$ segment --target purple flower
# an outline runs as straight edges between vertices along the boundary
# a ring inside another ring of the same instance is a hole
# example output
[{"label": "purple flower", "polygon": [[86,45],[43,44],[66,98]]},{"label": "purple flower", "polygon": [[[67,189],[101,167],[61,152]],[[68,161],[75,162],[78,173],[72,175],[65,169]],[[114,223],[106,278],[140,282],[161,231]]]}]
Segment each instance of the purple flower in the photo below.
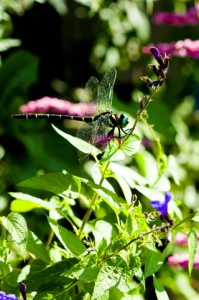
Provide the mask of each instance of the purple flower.
[{"label": "purple flower", "polygon": [[166,192],[165,195],[163,202],[162,200],[151,200],[150,203],[151,206],[159,211],[163,217],[166,217],[168,214],[168,203],[170,202],[171,198],[171,194],[168,192]]},{"label": "purple flower", "polygon": [[3,291],[0,291],[0,300],[21,300],[18,298],[13,294],[6,295]]}]

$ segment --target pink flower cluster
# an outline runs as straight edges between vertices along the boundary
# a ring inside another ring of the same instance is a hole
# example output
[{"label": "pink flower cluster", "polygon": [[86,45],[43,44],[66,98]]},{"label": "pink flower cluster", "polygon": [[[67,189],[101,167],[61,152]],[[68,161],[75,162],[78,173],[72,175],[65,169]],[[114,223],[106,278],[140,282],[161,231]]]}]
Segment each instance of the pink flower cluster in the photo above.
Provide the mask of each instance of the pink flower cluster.
[{"label": "pink flower cluster", "polygon": [[62,100],[57,98],[45,97],[42,98],[37,100],[31,101],[26,104],[22,105],[20,108],[20,112],[23,113],[53,113],[69,115],[80,116],[91,116],[95,114],[95,110],[96,106],[94,103],[73,103],[66,100]]},{"label": "pink flower cluster", "polygon": [[[188,253],[179,253],[181,254],[177,254],[168,257],[168,262],[171,266],[176,267],[187,268],[188,266],[189,261],[189,257]],[[175,239],[174,239],[176,244],[182,246],[187,246],[188,239],[187,235],[186,235],[182,233],[178,233],[175,237]],[[199,268],[199,251],[197,251],[197,252],[194,259],[193,267],[195,268]],[[198,234],[198,238],[199,240],[199,236]]]},{"label": "pink flower cluster", "polygon": [[[189,257],[188,253],[185,253],[181,254],[176,254],[172,256],[169,256],[168,258],[168,262],[171,266],[176,267],[178,266],[182,268],[186,268],[188,267]],[[194,268],[199,268],[199,253],[196,253],[194,260],[193,267]]]},{"label": "pink flower cluster", "polygon": [[180,13],[170,12],[172,13],[164,12],[157,12],[153,17],[153,22],[157,24],[161,24],[178,26],[195,25],[199,23],[199,3],[197,3],[196,2],[195,7],[191,8],[184,13]]},{"label": "pink flower cluster", "polygon": [[166,43],[161,43],[154,45],[155,44],[150,44],[142,48],[143,53],[148,54],[150,53],[150,49],[151,47],[155,47],[158,48],[162,56],[165,53],[170,56],[173,55],[183,57],[188,56],[194,58],[199,58],[199,40],[195,40],[195,41],[188,39],[184,39],[186,40],[180,40],[176,42]]}]

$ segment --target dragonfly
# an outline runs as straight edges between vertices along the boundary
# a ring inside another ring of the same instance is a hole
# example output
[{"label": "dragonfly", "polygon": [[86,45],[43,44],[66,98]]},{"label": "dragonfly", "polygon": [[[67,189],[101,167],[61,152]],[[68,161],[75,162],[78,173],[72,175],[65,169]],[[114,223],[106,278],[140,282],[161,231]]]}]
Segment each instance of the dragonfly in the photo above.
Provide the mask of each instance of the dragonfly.
[{"label": "dragonfly", "polygon": [[[105,74],[100,83],[97,78],[93,76],[87,81],[85,88],[90,97],[92,101],[96,103],[96,110],[97,114],[94,116],[76,116],[60,114],[34,113],[16,114],[12,114],[11,117],[15,119],[47,119],[51,122],[56,122],[62,120],[70,120],[83,121],[84,123],[78,130],[76,136],[103,150],[106,146],[108,142],[113,138],[121,138],[122,132],[124,136],[129,132],[124,130],[126,126],[127,126],[129,122],[127,117],[123,114],[118,115],[111,111],[112,106],[113,90],[117,73],[115,68],[110,68]],[[85,154],[81,153],[83,154],[79,154],[79,160],[85,160]],[[114,134],[117,129],[117,135]]]}]

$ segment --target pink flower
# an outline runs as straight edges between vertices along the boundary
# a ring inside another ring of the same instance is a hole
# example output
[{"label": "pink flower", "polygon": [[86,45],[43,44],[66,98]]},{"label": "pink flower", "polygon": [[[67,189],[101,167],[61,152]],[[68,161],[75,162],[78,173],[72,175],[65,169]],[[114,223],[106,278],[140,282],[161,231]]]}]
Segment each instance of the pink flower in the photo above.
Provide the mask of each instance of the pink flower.
[{"label": "pink flower", "polygon": [[178,26],[195,25],[199,23],[199,19],[198,15],[199,11],[199,4],[197,3],[196,2],[195,7],[191,8],[184,13],[174,12],[157,12],[153,17],[153,22],[157,24],[171,25]]},{"label": "pink flower", "polygon": [[182,246],[186,246],[188,241],[188,238],[186,234],[182,233],[178,232],[180,233],[177,233],[174,239],[175,243],[178,245]]},{"label": "pink flower", "polygon": [[[171,266],[176,267],[178,266],[182,268],[186,268],[188,267],[189,257],[188,253],[183,253],[185,254],[176,254],[172,256],[169,256],[168,258],[168,262]],[[195,268],[199,268],[199,253],[196,253],[194,260],[194,262],[193,267]]]},{"label": "pink flower", "polygon": [[199,40],[195,40],[195,41],[188,39],[184,39],[186,40],[180,40],[176,42],[166,43],[161,43],[156,45],[150,44],[146,46],[142,49],[143,53],[148,54],[150,53],[150,49],[151,47],[155,47],[159,49],[160,53],[163,54],[165,53],[170,56],[173,55],[183,57],[188,56],[194,58],[199,58]]},{"label": "pink flower", "polygon": [[57,98],[45,97],[42,98],[37,100],[31,101],[30,101],[26,104],[25,104],[20,107],[20,112],[23,113],[53,113],[69,115],[80,116],[91,116],[95,115],[95,111],[96,107],[95,103],[73,103],[66,100],[62,100]]}]

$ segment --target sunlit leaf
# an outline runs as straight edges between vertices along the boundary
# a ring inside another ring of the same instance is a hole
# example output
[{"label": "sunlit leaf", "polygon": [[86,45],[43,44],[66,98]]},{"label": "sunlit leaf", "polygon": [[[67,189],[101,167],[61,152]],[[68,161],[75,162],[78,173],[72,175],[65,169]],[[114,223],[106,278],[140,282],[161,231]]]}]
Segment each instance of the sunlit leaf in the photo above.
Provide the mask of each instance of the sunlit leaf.
[{"label": "sunlit leaf", "polygon": [[27,247],[27,251],[28,251],[36,256],[35,257],[40,259],[44,261],[44,262],[48,264],[50,261],[50,259],[47,251],[46,250],[44,245],[34,233],[29,230],[28,231]]},{"label": "sunlit leaf", "polygon": [[79,181],[77,176],[74,180],[73,176],[69,174],[59,173],[53,172],[55,173],[46,173],[46,174],[28,179],[19,183],[18,186],[23,187],[28,187],[34,189],[40,189],[51,192],[58,195],[62,194],[70,198],[77,198],[79,195],[80,185],[80,179]]},{"label": "sunlit leaf", "polygon": [[25,255],[26,251],[28,235],[28,229],[26,221],[22,215],[14,212],[11,212],[7,217],[3,217],[2,220],[1,219],[3,225],[10,234],[11,235],[13,240],[17,245],[20,249],[23,255]]},{"label": "sunlit leaf", "polygon": [[155,276],[154,274],[153,277],[153,281],[155,289],[155,292],[158,300],[169,300],[169,298],[164,288],[160,282]]},{"label": "sunlit leaf", "polygon": [[189,257],[189,261],[188,266],[189,274],[191,274],[194,262],[194,258],[197,250],[198,242],[198,236],[197,231],[195,227],[192,227],[188,235],[188,241]]},{"label": "sunlit leaf", "polygon": [[64,247],[65,249],[69,250],[72,254],[76,256],[80,256],[82,254],[86,251],[86,247],[84,245],[76,235],[62,226],[57,223],[57,222],[50,218],[48,218],[49,223],[52,229],[57,237]]},{"label": "sunlit leaf", "polygon": [[155,251],[147,250],[144,256],[144,259],[143,259],[145,267],[144,268],[144,274],[145,278],[154,274],[162,267],[163,263],[162,255],[160,251],[158,250]]},{"label": "sunlit leaf", "polygon": [[140,139],[138,135],[132,134],[128,136],[128,138],[127,140],[125,136],[122,140],[121,150],[124,152],[125,155],[131,156],[135,154],[137,152],[138,152],[140,145],[141,140]]},{"label": "sunlit leaf", "polygon": [[56,207],[51,204],[53,203],[48,202],[38,198],[32,196],[27,194],[21,193],[12,193],[11,191],[10,195],[16,199],[11,202],[11,210],[17,212],[27,212],[33,209],[38,208],[43,208],[49,210],[54,208]]},{"label": "sunlit leaf", "polygon": [[119,149],[119,143],[117,139],[112,139],[108,144],[102,157],[101,162],[110,161],[119,161],[124,159],[125,157],[125,156],[124,152]]},{"label": "sunlit leaf", "polygon": [[53,125],[52,126],[56,132],[70,143],[76,148],[80,151],[86,154],[92,155],[94,158],[98,155],[102,153],[101,150],[100,150],[89,143],[83,140],[68,134],[62,131]]}]

